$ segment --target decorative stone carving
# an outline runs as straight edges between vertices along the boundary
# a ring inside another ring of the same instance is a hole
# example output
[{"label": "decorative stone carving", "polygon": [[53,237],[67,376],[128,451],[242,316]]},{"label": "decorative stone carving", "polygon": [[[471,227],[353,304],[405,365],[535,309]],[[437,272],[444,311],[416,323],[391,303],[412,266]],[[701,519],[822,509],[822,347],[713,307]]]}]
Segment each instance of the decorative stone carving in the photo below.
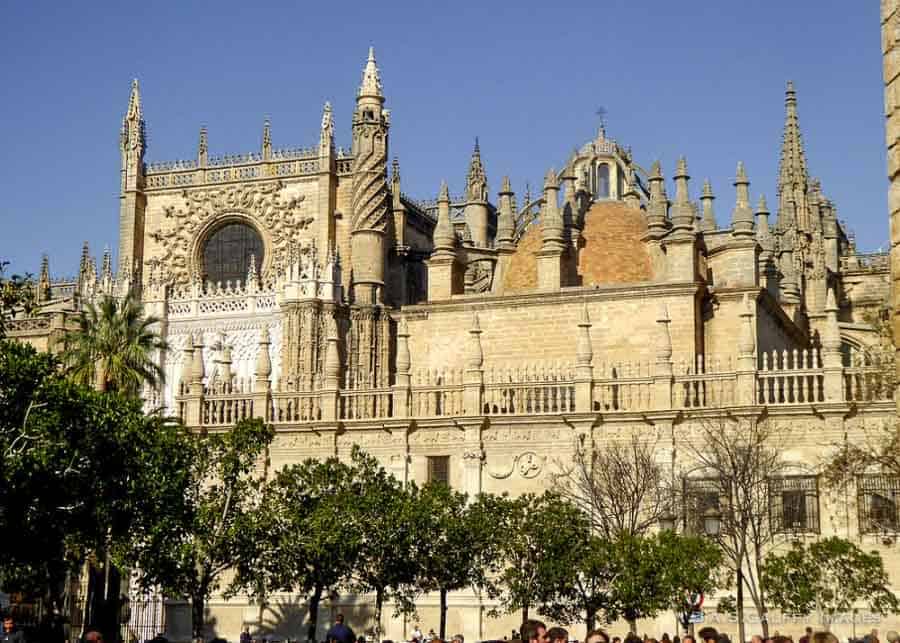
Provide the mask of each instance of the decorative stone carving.
[{"label": "decorative stone carving", "polygon": [[266,259],[263,266],[263,281],[271,277],[275,258],[285,254],[297,231],[306,230],[315,219],[300,208],[305,198],[302,194],[285,199],[280,195],[284,186],[282,180],[268,183],[232,186],[215,189],[185,190],[181,193],[185,203],[182,208],[168,206],[164,208],[165,219],[172,220],[167,229],[154,231],[150,236],[161,248],[147,264],[155,271],[165,272],[168,283],[186,284],[198,274],[200,247],[204,233],[217,221],[232,217],[246,219],[258,228],[266,241]]},{"label": "decorative stone carving", "polygon": [[541,473],[547,458],[532,451],[526,451],[512,457],[508,467],[500,471],[494,471],[487,469],[489,475],[495,479],[506,479],[512,476],[517,471],[522,478],[529,479],[538,477]]}]

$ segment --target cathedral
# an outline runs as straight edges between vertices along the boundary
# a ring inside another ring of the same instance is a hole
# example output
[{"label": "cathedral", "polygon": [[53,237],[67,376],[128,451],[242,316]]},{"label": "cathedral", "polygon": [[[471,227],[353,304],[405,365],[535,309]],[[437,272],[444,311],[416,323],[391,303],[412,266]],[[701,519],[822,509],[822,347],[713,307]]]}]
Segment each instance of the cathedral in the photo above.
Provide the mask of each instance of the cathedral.
[{"label": "cathedral", "polygon": [[[389,156],[390,112],[375,55],[370,49],[355,98],[350,149],[337,148],[331,105],[324,104],[318,140],[303,148],[277,148],[266,121],[260,149],[231,157],[211,155],[203,128],[192,160],[147,160],[140,86],[134,81],[121,128],[119,244],[115,268],[108,251],[98,264],[86,245],[76,279],[53,280],[45,257],[38,282],[39,313],[11,324],[10,334],[45,348],[68,328],[85,302],[136,290],[170,346],[158,357],[167,377],[162,389],[145,391],[147,408],[164,408],[194,429],[224,429],[243,417],[262,417],[277,429],[268,459],[273,470],[309,457],[346,456],[359,444],[401,480],[441,480],[468,494],[541,492],[573,452],[639,436],[657,441],[661,464],[671,466],[700,421],[769,422],[790,439],[783,456],[803,481],[804,507],[784,529],[784,540],[822,535],[845,536],[881,553],[900,587],[900,558],[894,545],[900,480],[881,475],[871,488],[859,482],[858,507],[820,493],[816,482],[825,446],[881,425],[897,414],[892,390],[876,357],[890,286],[888,254],[861,254],[805,155],[794,85],[787,83],[782,141],[771,146],[779,169],[775,198],[751,202],[748,171],[738,162],[732,189],[693,181],[685,158],[666,169],[600,131],[565,159],[550,159],[541,191],[516,193],[500,168],[487,167],[475,142],[462,195],[441,184],[435,198],[418,199],[403,193],[400,164]],[[451,596],[447,629],[477,640],[501,637],[517,626],[517,615],[490,617],[491,601],[465,591]],[[219,631],[232,633],[257,624],[257,605],[218,597],[209,604]],[[363,596],[332,601],[359,630],[371,628],[371,609]],[[190,638],[189,606],[172,600],[166,604],[168,633],[174,639]],[[422,623],[437,622],[437,596],[424,596],[418,605]],[[386,638],[401,640],[412,625],[399,616],[385,622]],[[893,522],[872,520],[874,497],[893,505]],[[795,488],[775,486],[771,502],[778,507]],[[646,631],[672,630],[672,619],[666,616]],[[896,616],[878,626],[898,628]]]}]

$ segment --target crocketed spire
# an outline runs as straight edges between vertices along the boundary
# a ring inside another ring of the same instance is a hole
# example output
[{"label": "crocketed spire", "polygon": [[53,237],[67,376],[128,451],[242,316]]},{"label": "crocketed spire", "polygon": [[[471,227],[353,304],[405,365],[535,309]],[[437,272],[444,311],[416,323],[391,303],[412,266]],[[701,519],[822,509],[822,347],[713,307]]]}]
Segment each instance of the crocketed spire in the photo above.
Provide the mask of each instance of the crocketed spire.
[{"label": "crocketed spire", "polygon": [[778,208],[778,228],[783,229],[801,223],[798,219],[805,216],[801,211],[805,205],[804,200],[809,180],[806,158],[799,125],[796,94],[792,80],[787,82],[785,105],[786,111],[776,193],[779,199]]},{"label": "crocketed spire", "polygon": [[471,202],[476,201],[487,201],[487,181],[485,172],[480,154],[480,150],[478,138],[476,138],[467,176],[467,200]]},{"label": "crocketed spire", "polygon": [[123,121],[121,137],[122,151],[135,150],[141,155],[145,151],[146,145],[144,124],[138,79],[133,79],[131,89],[127,111]]},{"label": "crocketed spire", "polygon": [[362,79],[358,94],[359,97],[368,96],[379,98],[383,98],[383,89],[379,70],[376,64],[374,51],[374,47],[370,47],[367,62],[364,68]]}]

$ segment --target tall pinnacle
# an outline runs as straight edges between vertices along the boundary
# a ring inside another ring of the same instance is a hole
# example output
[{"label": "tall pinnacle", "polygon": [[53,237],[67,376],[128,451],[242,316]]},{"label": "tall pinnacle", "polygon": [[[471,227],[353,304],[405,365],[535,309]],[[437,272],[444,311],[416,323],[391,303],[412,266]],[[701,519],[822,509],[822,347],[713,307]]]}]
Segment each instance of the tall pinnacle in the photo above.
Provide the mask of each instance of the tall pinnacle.
[{"label": "tall pinnacle", "polygon": [[379,70],[376,64],[374,52],[374,47],[370,47],[367,62],[364,68],[361,83],[358,94],[359,97],[367,96],[379,98],[383,98],[383,89]]},{"label": "tall pinnacle", "polygon": [[480,150],[478,138],[476,137],[467,177],[467,201],[483,201],[487,199],[487,181],[485,172],[480,154]]},{"label": "tall pinnacle", "polygon": [[[798,119],[796,94],[792,80],[787,82],[785,104],[786,112],[779,169],[777,192],[783,203],[785,196],[789,196],[792,190],[799,189],[805,192],[808,180],[807,164]],[[781,216],[781,203],[780,206],[779,217]]]},{"label": "tall pinnacle", "polygon": [[123,151],[131,150],[136,150],[139,154],[143,153],[145,147],[144,124],[139,85],[138,81],[135,77],[132,82],[128,107],[123,121],[121,135],[121,143]]}]

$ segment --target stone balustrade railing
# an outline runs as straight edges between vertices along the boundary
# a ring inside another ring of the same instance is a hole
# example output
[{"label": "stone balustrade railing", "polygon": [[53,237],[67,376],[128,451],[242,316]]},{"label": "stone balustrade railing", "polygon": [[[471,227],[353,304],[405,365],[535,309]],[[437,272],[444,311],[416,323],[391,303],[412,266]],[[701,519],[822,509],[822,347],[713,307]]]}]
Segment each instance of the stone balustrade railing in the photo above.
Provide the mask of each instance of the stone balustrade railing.
[{"label": "stone balustrade railing", "polygon": [[578,365],[533,365],[522,368],[495,367],[415,371],[397,379],[406,383],[380,388],[329,388],[318,381],[316,391],[271,391],[268,384],[206,387],[192,396],[184,386],[175,407],[189,425],[222,426],[252,415],[280,425],[325,421],[360,422],[385,419],[496,416],[567,415],[585,413],[619,414],[656,411],[754,406],[797,406],[836,403],[884,402],[893,399],[893,385],[882,365],[858,363],[826,369],[817,350],[762,355],[757,366],[742,370],[727,363],[723,372],[693,372],[702,369],[702,363],[685,368],[672,368],[672,363],[599,365],[593,375]]}]

